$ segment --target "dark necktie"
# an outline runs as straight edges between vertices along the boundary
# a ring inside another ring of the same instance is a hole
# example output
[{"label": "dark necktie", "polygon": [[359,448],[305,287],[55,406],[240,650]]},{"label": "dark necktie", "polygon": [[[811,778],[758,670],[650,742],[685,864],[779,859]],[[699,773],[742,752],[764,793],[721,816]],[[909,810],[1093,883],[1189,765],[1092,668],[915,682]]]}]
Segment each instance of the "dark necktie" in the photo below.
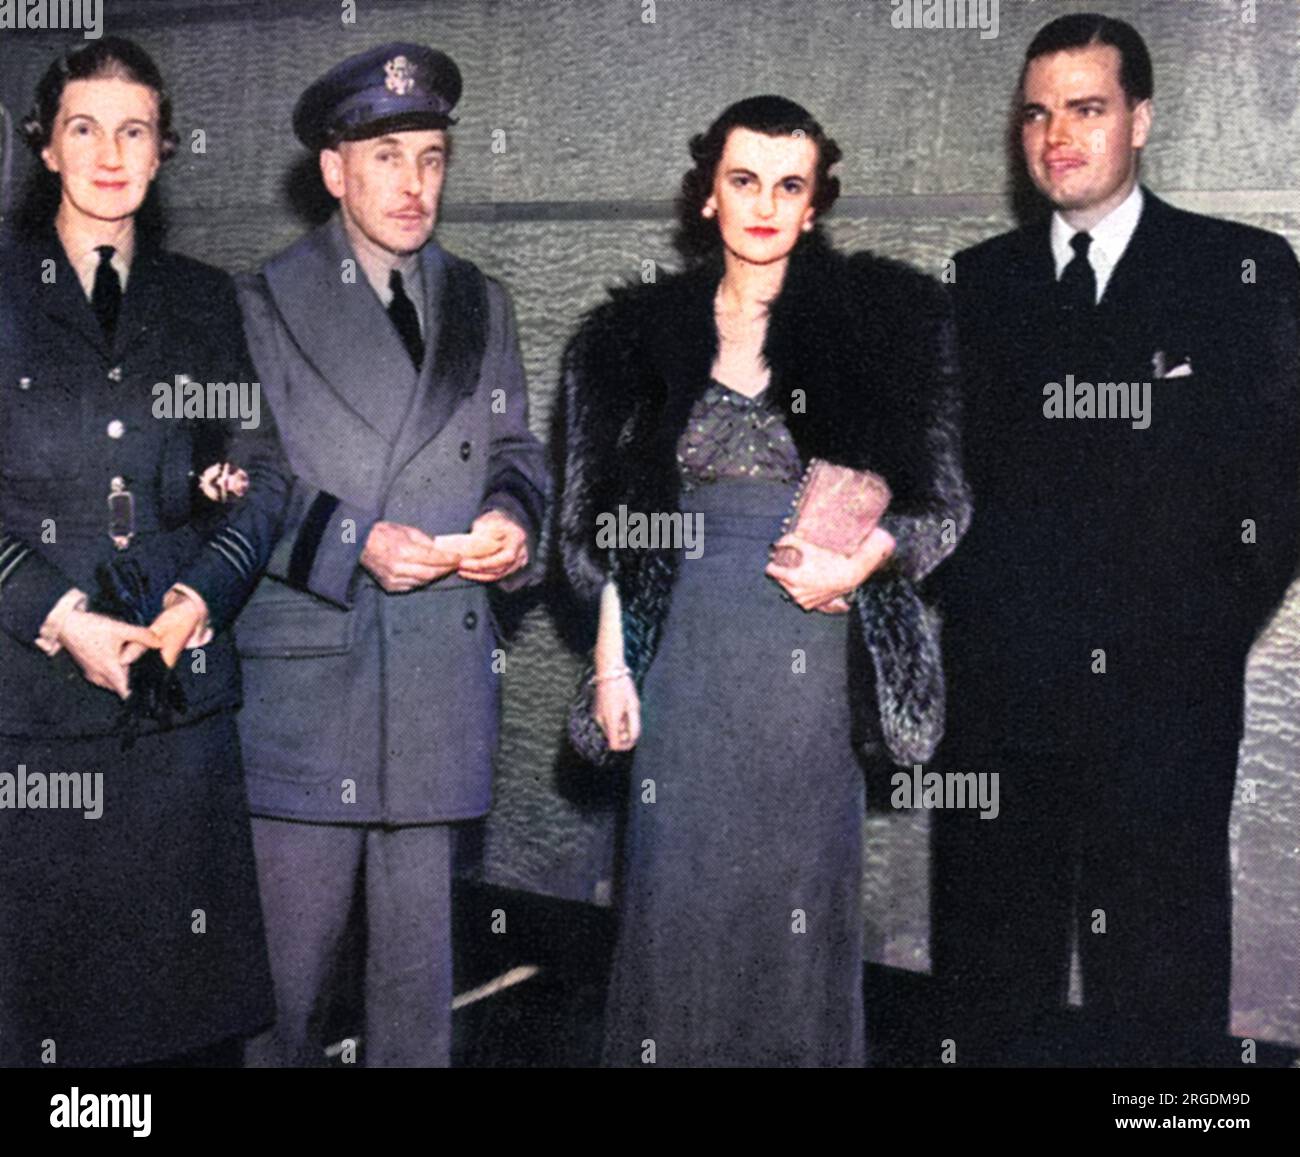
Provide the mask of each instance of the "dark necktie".
[{"label": "dark necktie", "polygon": [[1097,284],[1094,270],[1087,256],[1093,239],[1087,232],[1078,232],[1071,238],[1070,245],[1075,254],[1065,267],[1058,286],[1064,306],[1077,316],[1088,317],[1095,308]]},{"label": "dark necktie", "polygon": [[406,294],[400,272],[395,269],[390,274],[389,286],[393,296],[388,308],[388,313],[412,360],[417,371],[421,368],[424,354],[424,345],[417,315],[414,305]]},{"label": "dark necktie", "polygon": [[107,341],[112,342],[120,310],[122,298],[121,282],[117,271],[110,262],[116,251],[113,246],[104,245],[96,248],[101,258],[95,274],[92,292],[92,307]]}]

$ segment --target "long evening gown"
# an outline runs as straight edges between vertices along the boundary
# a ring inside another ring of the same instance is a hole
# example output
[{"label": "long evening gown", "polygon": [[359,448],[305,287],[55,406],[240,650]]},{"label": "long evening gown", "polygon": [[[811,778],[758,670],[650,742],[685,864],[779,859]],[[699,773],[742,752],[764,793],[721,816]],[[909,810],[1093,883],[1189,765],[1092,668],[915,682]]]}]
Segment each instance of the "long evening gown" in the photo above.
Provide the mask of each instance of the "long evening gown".
[{"label": "long evening gown", "polygon": [[643,729],[631,772],[619,938],[606,1014],[604,1062],[611,1065],[859,1066],[864,1063],[860,886],[864,800],[863,773],[851,746],[846,667],[850,616],[803,612],[763,570],[791,506],[802,467],[779,412],[714,382],[702,396],[677,447],[684,488],[682,510],[703,515],[703,548],[698,558],[682,557],[658,651],[642,690]]}]

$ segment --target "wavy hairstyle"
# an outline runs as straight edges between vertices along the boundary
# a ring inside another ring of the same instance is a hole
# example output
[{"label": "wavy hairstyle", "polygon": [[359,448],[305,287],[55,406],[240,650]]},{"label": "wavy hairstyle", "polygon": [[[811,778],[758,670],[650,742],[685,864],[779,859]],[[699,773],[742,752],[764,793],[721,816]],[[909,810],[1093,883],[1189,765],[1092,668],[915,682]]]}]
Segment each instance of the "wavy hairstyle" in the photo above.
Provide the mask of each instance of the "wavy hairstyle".
[{"label": "wavy hairstyle", "polygon": [[[37,159],[37,166],[28,179],[13,222],[19,236],[37,234],[49,228],[56,214],[61,196],[60,176],[46,169],[40,155],[50,143],[65,87],[70,81],[115,78],[146,86],[157,94],[159,105],[159,153],[164,162],[176,152],[180,140],[173,127],[171,101],[160,71],[151,56],[135,42],[122,37],[107,37],[68,52],[53,61],[38,83],[32,109],[20,125],[20,133]],[[137,231],[146,239],[160,240],[165,228],[155,185],[150,189],[136,217]]]},{"label": "wavy hairstyle", "polygon": [[175,153],[179,139],[172,126],[172,106],[161,73],[151,56],[135,42],[121,37],[106,37],[91,44],[69,52],[54,61],[38,83],[33,108],[21,125],[22,135],[37,158],[51,141],[64,89],[69,81],[114,78],[143,85],[157,93],[159,105],[160,156],[165,161]]},{"label": "wavy hairstyle", "polygon": [[689,264],[706,262],[721,250],[721,238],[717,220],[701,217],[701,210],[712,192],[717,169],[731,130],[742,128],[774,137],[804,135],[815,143],[818,153],[812,203],[817,219],[830,209],[840,193],[840,181],[828,171],[843,157],[840,148],[807,109],[790,99],[777,95],[759,95],[736,102],[723,111],[707,130],[694,136],[689,146],[694,166],[684,174],[677,203],[678,227],[674,242]]}]

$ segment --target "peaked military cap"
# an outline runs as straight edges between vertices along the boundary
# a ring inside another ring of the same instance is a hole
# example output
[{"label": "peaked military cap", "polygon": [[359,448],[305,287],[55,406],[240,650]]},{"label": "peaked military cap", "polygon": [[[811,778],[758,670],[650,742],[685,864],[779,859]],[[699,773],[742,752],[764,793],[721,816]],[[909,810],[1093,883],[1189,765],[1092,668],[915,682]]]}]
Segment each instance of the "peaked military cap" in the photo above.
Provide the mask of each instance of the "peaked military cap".
[{"label": "peaked military cap", "polygon": [[450,57],[435,49],[414,43],[397,42],[380,45],[345,59],[316,81],[299,98],[293,114],[294,133],[309,149],[318,150],[338,140],[362,140],[394,131],[443,128],[456,123],[451,114],[462,92],[460,69]]}]

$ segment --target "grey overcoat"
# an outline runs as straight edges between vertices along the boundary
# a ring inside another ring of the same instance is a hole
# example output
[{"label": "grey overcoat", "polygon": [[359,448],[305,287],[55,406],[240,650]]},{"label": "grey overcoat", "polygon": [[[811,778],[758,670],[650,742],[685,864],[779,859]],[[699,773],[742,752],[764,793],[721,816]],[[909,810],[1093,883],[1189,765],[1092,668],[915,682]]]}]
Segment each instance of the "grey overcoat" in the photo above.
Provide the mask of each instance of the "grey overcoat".
[{"label": "grey overcoat", "polygon": [[[385,309],[356,263],[338,215],[238,284],[250,348],[296,477],[283,537],[236,630],[246,683],[241,728],[253,814],[321,822],[417,824],[480,816],[489,807],[492,762],[498,727],[499,647],[484,585],[450,577],[416,592],[388,595],[358,563],[370,530],[380,519],[413,525],[431,534],[467,531],[479,512],[502,509],[527,529],[534,560],[547,486],[544,451],[528,429],[526,388],[509,301],[503,287],[432,241],[420,252],[426,355],[418,376]],[[534,565],[507,580],[511,588],[533,581]]]}]

